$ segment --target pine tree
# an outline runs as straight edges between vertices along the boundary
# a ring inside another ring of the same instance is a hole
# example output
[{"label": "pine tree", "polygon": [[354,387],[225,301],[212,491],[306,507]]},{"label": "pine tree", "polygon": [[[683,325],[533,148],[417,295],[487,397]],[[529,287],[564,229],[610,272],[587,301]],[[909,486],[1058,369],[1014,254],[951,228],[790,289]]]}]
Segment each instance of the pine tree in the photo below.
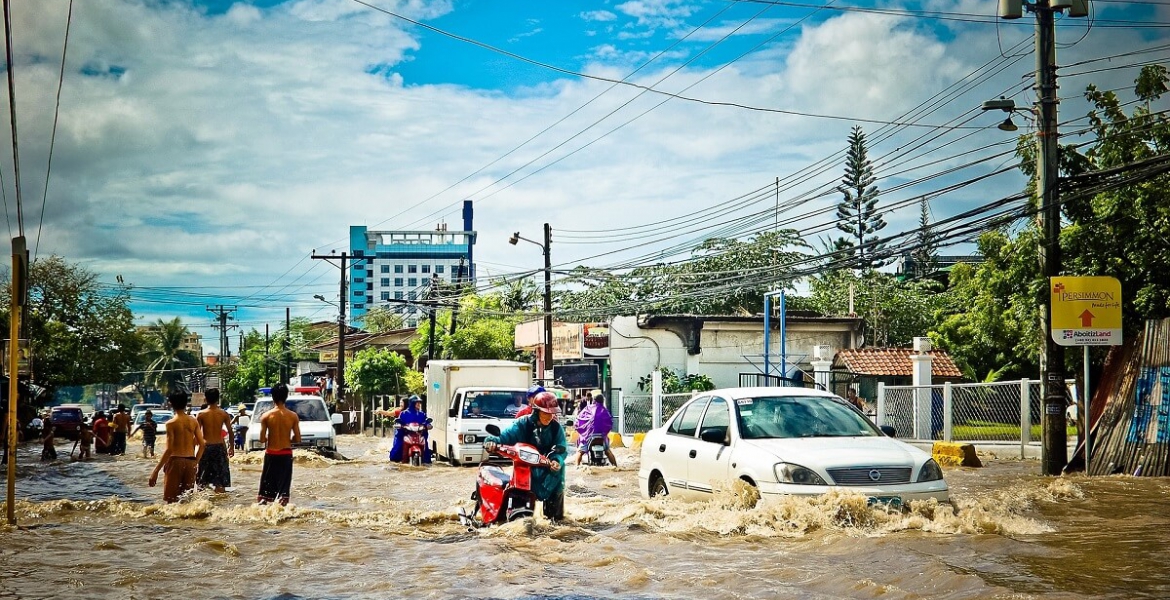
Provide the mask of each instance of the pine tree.
[{"label": "pine tree", "polygon": [[937,250],[937,245],[930,218],[929,203],[925,197],[920,201],[920,225],[916,234],[916,248],[911,255],[914,267],[913,276],[920,278],[926,277],[935,271],[937,266],[936,254]]},{"label": "pine tree", "polygon": [[845,175],[838,189],[844,196],[837,209],[837,227],[848,235],[838,240],[838,246],[855,248],[853,264],[858,268],[869,269],[881,266],[886,261],[874,257],[880,254],[881,247],[875,234],[887,225],[877,209],[879,191],[873,184],[875,179],[871,162],[868,158],[864,132],[860,126],[854,126],[849,137],[849,149],[847,153]]}]

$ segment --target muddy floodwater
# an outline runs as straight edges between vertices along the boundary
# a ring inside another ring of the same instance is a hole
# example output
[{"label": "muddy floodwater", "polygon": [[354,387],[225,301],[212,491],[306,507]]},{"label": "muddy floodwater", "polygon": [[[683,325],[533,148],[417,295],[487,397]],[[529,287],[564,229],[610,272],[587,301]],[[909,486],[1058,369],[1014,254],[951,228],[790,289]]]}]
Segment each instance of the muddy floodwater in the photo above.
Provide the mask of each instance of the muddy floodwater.
[{"label": "muddy floodwater", "polygon": [[989,458],[984,469],[946,469],[955,506],[920,504],[905,512],[888,512],[853,494],[756,503],[750,490],[728,489],[708,503],[690,504],[671,499],[642,500],[637,489],[637,455],[618,448],[619,468],[569,468],[565,523],[553,524],[541,518],[470,532],[454,517],[459,506],[469,507],[475,469],[437,464],[419,469],[388,464],[388,440],[342,435],[339,449],[350,461],[297,453],[290,507],[254,505],[262,458],[258,453],[232,458],[233,489],[224,495],[201,493],[173,506],[161,503],[161,488],[145,485],[154,462],[131,455],[71,463],[66,456],[73,443],[59,443],[60,462],[38,463],[39,447],[25,446],[20,454],[16,527],[0,526],[0,598],[237,598],[241,599],[350,598],[956,598],[1170,598],[1170,577],[1165,547],[1170,538],[1170,480],[1125,478],[1040,477],[1037,462]]}]

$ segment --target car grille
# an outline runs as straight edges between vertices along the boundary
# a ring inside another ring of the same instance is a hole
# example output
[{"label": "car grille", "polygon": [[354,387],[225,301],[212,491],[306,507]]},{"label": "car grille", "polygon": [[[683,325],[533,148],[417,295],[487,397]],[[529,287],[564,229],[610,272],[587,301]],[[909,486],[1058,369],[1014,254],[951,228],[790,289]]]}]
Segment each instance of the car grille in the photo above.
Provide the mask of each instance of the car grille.
[{"label": "car grille", "polygon": [[[829,469],[828,473],[837,485],[858,486],[871,486],[909,483],[912,469],[908,467],[882,467],[868,468],[853,468]],[[875,480],[872,474],[876,472],[880,476]]]}]

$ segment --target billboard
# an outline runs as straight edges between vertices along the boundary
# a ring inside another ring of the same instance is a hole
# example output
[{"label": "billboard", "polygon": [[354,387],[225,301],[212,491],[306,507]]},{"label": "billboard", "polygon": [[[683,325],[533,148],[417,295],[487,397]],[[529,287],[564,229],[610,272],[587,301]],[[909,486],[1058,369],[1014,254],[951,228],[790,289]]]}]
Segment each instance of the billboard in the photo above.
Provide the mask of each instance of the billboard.
[{"label": "billboard", "polygon": [[582,325],[583,356],[588,357],[608,357],[610,354],[610,328],[608,323],[587,323]]},{"label": "billboard", "polygon": [[590,388],[600,388],[599,369],[597,363],[583,363],[581,364],[554,365],[554,379],[563,387],[571,389]]}]

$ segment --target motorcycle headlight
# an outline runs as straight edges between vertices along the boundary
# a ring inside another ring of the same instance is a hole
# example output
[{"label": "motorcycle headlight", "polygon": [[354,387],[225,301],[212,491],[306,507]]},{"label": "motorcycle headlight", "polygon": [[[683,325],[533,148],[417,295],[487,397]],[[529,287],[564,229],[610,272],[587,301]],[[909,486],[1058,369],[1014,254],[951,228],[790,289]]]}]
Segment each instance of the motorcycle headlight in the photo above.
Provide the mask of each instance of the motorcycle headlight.
[{"label": "motorcycle headlight", "polygon": [[919,483],[924,482],[943,480],[943,474],[941,468],[934,459],[928,459],[924,464],[920,470],[920,473],[917,479]]},{"label": "motorcycle headlight", "polygon": [[525,450],[520,450],[518,453],[520,459],[529,464],[536,465],[540,464],[542,456],[536,452]]},{"label": "motorcycle headlight", "polygon": [[774,466],[775,475],[780,483],[785,483],[803,485],[818,485],[823,486],[828,484],[814,471],[805,467],[798,465],[786,463],[779,463]]}]

